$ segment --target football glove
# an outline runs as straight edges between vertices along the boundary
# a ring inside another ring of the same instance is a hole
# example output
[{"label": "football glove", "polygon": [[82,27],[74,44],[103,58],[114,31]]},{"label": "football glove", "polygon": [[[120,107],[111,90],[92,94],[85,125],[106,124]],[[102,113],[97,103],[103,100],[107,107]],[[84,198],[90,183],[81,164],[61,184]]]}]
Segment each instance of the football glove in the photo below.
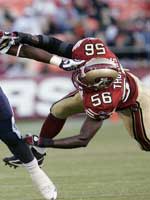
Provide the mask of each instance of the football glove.
[{"label": "football glove", "polygon": [[13,33],[0,31],[0,53],[3,54],[7,53],[11,46],[16,44],[17,39],[18,37]]},{"label": "football glove", "polygon": [[55,65],[59,66],[60,68],[66,71],[76,70],[78,68],[84,65],[85,63],[85,61],[83,60],[79,60],[63,58],[56,55],[53,55],[50,60],[49,63]]},{"label": "football glove", "polygon": [[52,139],[48,138],[39,137],[36,135],[26,135],[23,139],[28,145],[42,147],[51,147],[49,146],[53,143]]},{"label": "football glove", "polygon": [[27,135],[22,139],[29,145],[34,146],[38,146],[39,137],[36,135]]},{"label": "football glove", "polygon": [[64,70],[68,71],[75,70],[80,67],[84,65],[85,63],[85,61],[84,60],[80,60],[66,59],[62,59],[62,61],[60,65],[60,69],[61,68]]}]

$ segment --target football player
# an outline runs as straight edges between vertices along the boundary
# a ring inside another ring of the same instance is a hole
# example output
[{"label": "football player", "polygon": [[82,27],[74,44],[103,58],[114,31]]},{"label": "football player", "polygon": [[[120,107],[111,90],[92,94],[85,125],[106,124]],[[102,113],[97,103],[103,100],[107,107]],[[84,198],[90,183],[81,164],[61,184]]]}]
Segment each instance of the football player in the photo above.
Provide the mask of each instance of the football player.
[{"label": "football player", "polygon": [[[19,159],[15,159],[16,163],[21,161],[22,164],[26,169],[30,175],[33,182],[37,187],[41,193],[44,199],[48,200],[52,200],[56,199],[57,195],[57,192],[55,187],[53,183],[50,179],[45,173],[39,166],[36,158],[34,157],[33,152],[36,153],[36,157],[40,155],[34,148],[32,152],[31,150],[21,137],[21,135],[19,131],[16,126],[14,117],[12,109],[9,103],[8,99],[2,89],[1,87],[0,90],[0,140],[1,140],[6,144],[9,149],[14,155],[14,157]],[[39,159],[44,159],[41,155]],[[13,166],[17,166],[15,165],[10,165]],[[39,163],[40,165],[40,160]]]},{"label": "football player", "polygon": [[[43,35],[38,35],[34,36],[29,34],[21,33],[15,33],[19,38],[19,42],[23,44],[27,44],[44,50],[51,53],[71,59],[76,59],[85,60],[86,62],[82,67],[74,71],[72,76],[72,80],[76,88],[76,91],[70,94],[53,104],[49,114],[44,122],[39,135],[39,140],[34,140],[35,136],[27,137],[26,138],[27,143],[37,145],[38,151],[44,152],[44,147],[59,148],[63,148],[67,149],[87,146],[89,142],[100,128],[105,120],[111,116],[113,112],[117,112],[122,119],[129,133],[139,144],[141,148],[146,151],[150,151],[150,109],[149,105],[150,99],[150,90],[144,87],[140,80],[128,71],[123,69],[118,59],[110,49],[104,43],[104,42],[97,38],[86,38],[77,42],[75,45],[66,43],[55,38]],[[86,113],[86,117],[79,134],[74,136],[60,139],[53,139],[61,130],[63,127],[67,118],[68,117],[78,113]],[[46,60],[47,55],[43,56],[42,61]]]}]

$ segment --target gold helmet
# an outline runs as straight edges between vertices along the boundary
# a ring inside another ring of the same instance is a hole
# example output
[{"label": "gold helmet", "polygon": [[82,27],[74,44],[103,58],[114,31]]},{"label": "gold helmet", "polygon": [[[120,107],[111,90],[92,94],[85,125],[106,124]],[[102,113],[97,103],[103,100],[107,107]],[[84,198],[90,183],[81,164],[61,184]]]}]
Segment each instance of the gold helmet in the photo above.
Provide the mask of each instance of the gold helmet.
[{"label": "gold helmet", "polygon": [[92,89],[96,90],[109,87],[116,78],[117,78],[118,74],[116,66],[116,64],[112,61],[108,59],[104,58],[94,58],[89,61],[82,67],[78,70],[74,72],[72,77],[75,87],[79,89],[81,88],[85,88]]}]

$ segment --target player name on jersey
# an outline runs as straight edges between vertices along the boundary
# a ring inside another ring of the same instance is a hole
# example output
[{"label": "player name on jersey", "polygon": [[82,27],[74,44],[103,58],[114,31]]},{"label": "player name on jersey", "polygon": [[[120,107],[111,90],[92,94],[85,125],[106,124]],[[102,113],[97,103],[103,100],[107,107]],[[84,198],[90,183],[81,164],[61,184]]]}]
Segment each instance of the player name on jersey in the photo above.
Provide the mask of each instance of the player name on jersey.
[{"label": "player name on jersey", "polygon": [[117,77],[113,83],[113,87],[114,89],[117,88],[121,88],[122,86],[122,76],[121,72],[119,72]]}]

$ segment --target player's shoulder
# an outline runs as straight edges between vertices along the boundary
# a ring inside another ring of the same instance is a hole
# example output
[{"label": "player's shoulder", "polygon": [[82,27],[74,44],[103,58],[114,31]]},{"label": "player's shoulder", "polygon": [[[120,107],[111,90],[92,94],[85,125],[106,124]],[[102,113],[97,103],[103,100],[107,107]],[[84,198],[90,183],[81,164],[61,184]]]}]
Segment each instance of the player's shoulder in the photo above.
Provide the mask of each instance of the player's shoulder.
[{"label": "player's shoulder", "polygon": [[99,38],[88,37],[81,40],[80,40],[73,46],[72,51],[72,58],[77,59],[82,59],[87,61],[93,58],[114,58],[116,57],[113,53],[109,48],[106,43]]},{"label": "player's shoulder", "polygon": [[76,48],[77,48],[86,44],[95,44],[99,42],[103,43],[104,45],[104,43],[101,39],[92,37],[89,37],[82,39],[75,43],[75,44],[73,48],[74,51]]}]

